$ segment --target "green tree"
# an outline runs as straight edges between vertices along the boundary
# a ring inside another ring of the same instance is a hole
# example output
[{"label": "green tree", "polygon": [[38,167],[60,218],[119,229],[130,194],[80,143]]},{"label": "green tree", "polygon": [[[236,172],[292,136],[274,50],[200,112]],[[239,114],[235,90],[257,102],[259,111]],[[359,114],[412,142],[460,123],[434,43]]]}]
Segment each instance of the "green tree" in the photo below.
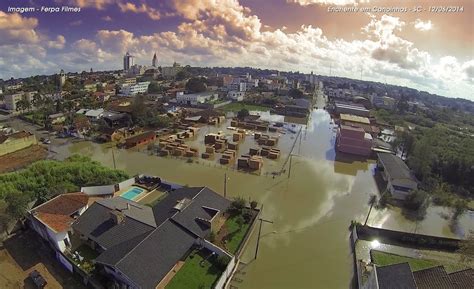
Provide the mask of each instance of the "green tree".
[{"label": "green tree", "polygon": [[465,213],[468,207],[468,204],[466,200],[462,199],[459,199],[455,201],[453,209],[452,219],[453,221],[457,221],[461,215]]},{"label": "green tree", "polygon": [[161,93],[165,90],[164,89],[158,82],[154,81],[152,81],[149,86],[148,88],[148,92],[152,94],[156,94]]},{"label": "green tree", "polygon": [[185,89],[192,93],[197,93],[206,91],[207,87],[204,80],[201,78],[194,77],[190,79],[186,82]]},{"label": "green tree", "polygon": [[233,215],[235,215],[242,214],[243,210],[244,209],[246,205],[246,201],[244,198],[240,197],[236,197],[231,203],[228,209],[228,212]]},{"label": "green tree", "polygon": [[426,192],[422,190],[415,190],[410,194],[408,195],[404,203],[407,208],[413,210],[419,210],[424,206],[425,206],[428,196]]},{"label": "green tree", "polygon": [[248,109],[244,108],[242,109],[239,111],[238,111],[237,116],[238,117],[236,118],[243,119],[251,114],[249,113]]},{"label": "green tree", "polygon": [[181,81],[186,79],[190,77],[191,75],[186,68],[185,68],[181,70],[176,74],[175,78],[177,81]]},{"label": "green tree", "polygon": [[17,192],[10,192],[5,196],[5,200],[8,205],[6,211],[11,217],[15,219],[19,219],[25,216],[28,208],[28,205],[29,199],[27,195]]}]

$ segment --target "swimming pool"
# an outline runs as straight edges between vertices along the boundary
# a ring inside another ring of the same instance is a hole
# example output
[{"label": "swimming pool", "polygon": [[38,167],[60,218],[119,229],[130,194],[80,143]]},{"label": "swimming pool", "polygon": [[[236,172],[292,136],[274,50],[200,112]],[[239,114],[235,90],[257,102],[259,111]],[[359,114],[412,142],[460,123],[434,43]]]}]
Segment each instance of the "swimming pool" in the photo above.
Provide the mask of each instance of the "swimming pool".
[{"label": "swimming pool", "polygon": [[122,197],[129,200],[133,200],[139,195],[145,191],[144,189],[137,187],[132,187],[125,192],[120,195]]}]

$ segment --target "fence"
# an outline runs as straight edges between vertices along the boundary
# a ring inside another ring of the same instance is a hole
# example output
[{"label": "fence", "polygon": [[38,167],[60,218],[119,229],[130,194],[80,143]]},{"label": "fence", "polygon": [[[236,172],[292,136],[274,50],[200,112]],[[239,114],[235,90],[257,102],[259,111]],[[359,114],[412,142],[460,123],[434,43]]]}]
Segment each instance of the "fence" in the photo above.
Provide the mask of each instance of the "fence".
[{"label": "fence", "polygon": [[87,286],[89,288],[102,289],[104,288],[99,281],[95,279],[92,275],[86,272],[80,268],[69,258],[63,253],[55,250],[55,253],[56,257],[60,263],[67,270],[72,273],[75,277],[79,277],[79,278],[83,284]]},{"label": "fence", "polygon": [[225,270],[220,277],[214,286],[214,289],[221,289],[225,288],[226,282],[232,278],[234,269],[236,266],[236,258],[234,257],[232,257]]},{"label": "fence", "polygon": [[449,238],[425,235],[405,232],[395,231],[384,229],[376,228],[368,226],[356,225],[357,236],[361,239],[370,241],[376,238],[384,243],[394,245],[401,245],[416,248],[443,250],[450,251],[452,252],[458,250],[461,244],[462,240],[458,239]]}]

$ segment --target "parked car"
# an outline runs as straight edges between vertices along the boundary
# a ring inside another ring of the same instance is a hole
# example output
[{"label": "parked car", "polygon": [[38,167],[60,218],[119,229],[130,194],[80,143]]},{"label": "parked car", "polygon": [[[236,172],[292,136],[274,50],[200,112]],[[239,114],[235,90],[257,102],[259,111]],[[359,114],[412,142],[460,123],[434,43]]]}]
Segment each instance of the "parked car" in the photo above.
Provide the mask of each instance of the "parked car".
[{"label": "parked car", "polygon": [[44,140],[41,140],[43,144],[50,144],[51,143],[50,139],[46,138],[42,139]]},{"label": "parked car", "polygon": [[34,284],[35,284],[37,288],[44,288],[47,284],[46,280],[43,277],[37,270],[33,270],[35,271],[30,272],[29,276],[32,280]]}]

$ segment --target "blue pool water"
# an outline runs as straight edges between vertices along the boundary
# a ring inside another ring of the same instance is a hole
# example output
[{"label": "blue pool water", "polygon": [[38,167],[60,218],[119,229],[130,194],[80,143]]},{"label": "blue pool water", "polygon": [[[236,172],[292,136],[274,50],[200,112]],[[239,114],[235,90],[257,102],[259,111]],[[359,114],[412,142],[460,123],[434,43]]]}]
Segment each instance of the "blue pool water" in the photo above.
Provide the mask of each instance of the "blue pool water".
[{"label": "blue pool water", "polygon": [[131,187],[130,189],[125,192],[121,194],[121,198],[122,197],[129,200],[134,200],[137,196],[143,192],[144,192],[144,189],[137,187]]}]

